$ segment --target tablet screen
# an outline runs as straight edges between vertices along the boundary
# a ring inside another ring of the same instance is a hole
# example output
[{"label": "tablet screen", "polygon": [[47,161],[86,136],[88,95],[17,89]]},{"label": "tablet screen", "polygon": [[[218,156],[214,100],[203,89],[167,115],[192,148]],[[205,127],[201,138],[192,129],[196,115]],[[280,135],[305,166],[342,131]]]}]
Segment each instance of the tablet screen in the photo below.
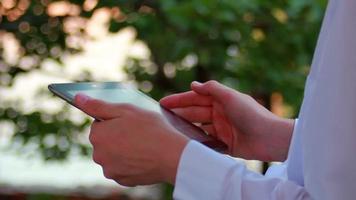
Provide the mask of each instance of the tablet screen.
[{"label": "tablet screen", "polygon": [[83,93],[93,98],[104,100],[111,103],[128,103],[133,104],[144,109],[151,110],[151,111],[160,112],[160,107],[158,103],[154,102],[150,99],[144,97],[144,96],[133,89],[121,87],[119,88],[114,88],[116,89],[108,88],[102,88],[104,89],[96,88],[92,88],[84,90],[68,90],[69,95],[70,93],[73,97],[78,93]]},{"label": "tablet screen", "polygon": [[53,93],[64,99],[68,102],[73,105],[73,100],[76,94],[82,93],[92,98],[98,99],[112,103],[129,103],[144,109],[159,113],[180,132],[187,136],[200,142],[215,149],[219,150],[223,150],[226,146],[224,144],[209,136],[205,134],[203,130],[191,123],[178,116],[171,111],[162,107],[159,103],[150,97],[141,92],[136,89],[125,84],[120,83],[116,82],[108,82],[104,83],[79,83],[57,84],[52,84],[48,87]]}]

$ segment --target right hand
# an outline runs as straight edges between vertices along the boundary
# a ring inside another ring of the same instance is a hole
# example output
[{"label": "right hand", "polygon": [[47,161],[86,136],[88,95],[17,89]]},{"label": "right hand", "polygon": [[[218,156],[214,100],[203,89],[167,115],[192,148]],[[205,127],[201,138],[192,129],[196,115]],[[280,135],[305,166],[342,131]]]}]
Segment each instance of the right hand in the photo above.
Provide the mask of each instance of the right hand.
[{"label": "right hand", "polygon": [[193,82],[191,86],[192,91],[176,94],[163,98],[160,102],[163,106],[170,109],[177,114],[191,122],[201,124],[201,128],[211,135],[216,137],[225,143],[228,147],[228,154],[246,159],[254,159],[264,161],[283,161],[287,156],[294,123],[293,120],[283,119],[275,115],[256,102],[253,98],[225,86],[215,81],[209,81],[204,83]]}]

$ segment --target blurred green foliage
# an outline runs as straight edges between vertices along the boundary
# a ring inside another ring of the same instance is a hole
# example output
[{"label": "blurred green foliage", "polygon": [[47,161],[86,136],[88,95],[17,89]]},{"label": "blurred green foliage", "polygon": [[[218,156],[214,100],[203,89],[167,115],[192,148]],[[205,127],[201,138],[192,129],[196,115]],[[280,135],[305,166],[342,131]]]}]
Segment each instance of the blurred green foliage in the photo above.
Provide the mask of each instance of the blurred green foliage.
[{"label": "blurred green foliage", "polygon": [[[272,92],[280,92],[288,103],[297,111],[301,102],[304,83],[308,70],[326,2],[322,0],[317,1],[295,0],[275,0],[271,1],[255,0],[241,0],[237,1],[223,0],[201,0],[179,1],[174,0],[156,1],[147,0],[117,1],[100,0],[92,9],[82,9],[85,1],[79,0],[68,1],[80,9],[77,17],[90,18],[95,11],[101,8],[110,8],[113,14],[109,26],[110,31],[115,32],[126,27],[134,27],[137,32],[137,39],[144,41],[152,52],[149,60],[129,58],[125,69],[130,78],[140,83],[144,90],[148,88],[150,94],[157,99],[169,93],[188,90],[190,82],[194,80],[205,81],[212,79],[218,80],[229,86],[257,97],[268,98]],[[70,18],[72,14],[60,16],[50,16],[46,11],[52,0],[42,0],[26,1],[17,1],[17,5],[7,10],[2,9],[0,29],[14,34],[22,46],[22,56],[32,57],[36,61],[31,68],[23,68],[17,63],[7,63],[0,57],[1,70],[0,76],[10,76],[10,80],[1,82],[2,86],[11,87],[13,81],[18,74],[30,72],[41,67],[41,62],[48,58],[61,62],[61,54],[79,52],[80,48],[68,45],[65,39],[73,33],[65,32],[63,27],[66,20]],[[28,129],[24,130],[19,127],[18,136],[23,137],[27,141],[31,136],[41,135],[58,130],[77,130],[76,125],[59,120],[54,116],[49,129],[40,116],[46,113],[33,113],[29,115],[22,115],[18,113],[21,119],[26,121]],[[10,107],[2,106],[1,120],[9,119],[9,111],[17,112],[15,106]],[[92,80],[88,74],[72,81],[81,81]],[[11,11],[22,14],[17,18],[11,17]],[[86,34],[82,29],[78,34]]]},{"label": "blurred green foliage", "polygon": [[194,80],[205,81],[211,79],[215,79],[246,93],[268,95],[274,92],[281,92],[287,102],[297,108],[301,102],[303,88],[319,28],[325,2],[311,1],[230,1],[226,0],[214,1],[179,1],[169,0],[158,2],[149,2],[143,5],[141,1],[132,1],[123,3],[122,10],[129,15],[124,22],[112,20],[110,30],[115,31],[126,26],[133,26],[138,32],[138,39],[145,41],[148,45],[152,54],[151,59],[153,67],[158,71],[154,74],[145,71],[146,65],[139,60],[133,60],[127,64],[127,72],[133,74],[133,78],[139,81],[148,80],[154,83],[153,95],[159,96],[168,91],[172,92],[188,90],[190,82]]},{"label": "blurred green foliage", "polygon": [[[66,1],[80,9],[75,17],[90,18],[97,9],[108,8],[112,14],[108,28],[112,33],[126,27],[133,27],[137,32],[137,39],[145,42],[151,53],[149,59],[128,58],[125,70],[131,80],[135,80],[142,89],[157,99],[170,93],[188,90],[191,80],[203,81],[214,79],[220,81],[229,86],[268,102],[272,92],[281,93],[286,103],[292,106],[296,115],[302,100],[304,84],[308,71],[324,11],[326,4],[325,0],[310,1],[306,0],[198,0],[181,1],[173,0],[156,1],[150,0],[111,1],[107,0],[98,1],[91,9],[84,9],[85,0],[72,0]],[[32,57],[36,61],[31,68],[23,68],[17,63],[7,63],[2,57],[2,47],[0,47],[0,77],[9,77],[0,83],[2,87],[11,87],[17,75],[41,68],[41,62],[46,59],[51,59],[61,63],[61,54],[80,52],[80,47],[70,46],[66,40],[72,34],[64,30],[64,23],[74,14],[67,14],[60,16],[51,16],[46,12],[49,5],[56,1],[46,0],[36,0],[30,1],[20,0],[15,7],[5,9],[1,2],[0,30],[13,33],[22,45],[22,56]],[[89,121],[85,121],[81,126],[65,119],[67,107],[55,115],[42,112],[24,114],[16,108],[16,102],[1,102],[0,111],[0,120],[9,120],[15,122],[17,127],[15,138],[22,138],[25,143],[34,137],[39,137],[42,144],[46,134],[57,133],[57,137],[64,137],[70,145],[66,148],[61,148],[57,145],[48,148],[41,144],[42,152],[45,158],[64,159],[73,146],[78,146],[84,153],[88,153],[85,148],[72,139],[72,135],[84,130]],[[90,75],[78,77],[75,81],[93,81]],[[17,18],[10,14],[16,9],[20,14]],[[81,30],[75,34],[85,36],[85,31]],[[28,3],[20,6],[22,1]]]}]

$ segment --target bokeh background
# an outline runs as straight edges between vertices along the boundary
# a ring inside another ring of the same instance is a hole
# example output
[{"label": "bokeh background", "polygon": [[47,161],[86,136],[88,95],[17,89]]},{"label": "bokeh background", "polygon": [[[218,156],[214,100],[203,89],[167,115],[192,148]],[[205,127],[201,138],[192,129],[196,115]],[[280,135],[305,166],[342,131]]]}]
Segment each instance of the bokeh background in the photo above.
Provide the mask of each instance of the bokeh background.
[{"label": "bokeh background", "polygon": [[[121,81],[131,83],[157,100],[166,95],[188,90],[192,80],[205,81],[214,79],[240,91],[250,94],[262,104],[280,116],[293,117],[297,115],[302,100],[304,84],[310,65],[326,4],[326,0],[173,0],[156,1],[152,0],[72,0],[64,1],[42,0],[0,0],[0,199],[33,200],[66,199],[143,199],[152,200],[171,199],[172,187],[164,184],[132,188],[126,188],[104,178],[100,167],[91,161],[91,149],[87,138],[90,119],[80,112],[49,93],[46,85],[57,82],[96,81]],[[259,163],[251,160],[248,164],[251,169],[263,172],[270,163]]]}]

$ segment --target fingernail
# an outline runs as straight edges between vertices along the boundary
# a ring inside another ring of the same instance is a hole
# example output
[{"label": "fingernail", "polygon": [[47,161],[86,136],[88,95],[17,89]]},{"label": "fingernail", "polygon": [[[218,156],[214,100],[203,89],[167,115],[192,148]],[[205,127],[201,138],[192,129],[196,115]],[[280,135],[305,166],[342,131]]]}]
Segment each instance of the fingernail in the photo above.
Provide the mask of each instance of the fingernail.
[{"label": "fingernail", "polygon": [[76,98],[76,103],[80,105],[84,105],[90,98],[90,97],[84,94],[80,93],[76,95],[75,100]]},{"label": "fingernail", "polygon": [[203,84],[197,81],[193,81],[192,84],[197,85],[201,85]]}]

